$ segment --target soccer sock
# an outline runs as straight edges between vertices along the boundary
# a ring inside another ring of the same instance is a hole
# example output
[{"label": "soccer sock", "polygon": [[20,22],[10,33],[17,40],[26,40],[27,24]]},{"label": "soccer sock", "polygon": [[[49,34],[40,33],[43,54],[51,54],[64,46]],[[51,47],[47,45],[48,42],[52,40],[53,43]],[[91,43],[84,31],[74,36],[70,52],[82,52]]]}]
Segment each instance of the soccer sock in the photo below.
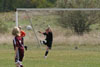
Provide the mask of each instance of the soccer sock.
[{"label": "soccer sock", "polygon": [[45,54],[45,56],[47,56],[49,51],[46,51]]}]

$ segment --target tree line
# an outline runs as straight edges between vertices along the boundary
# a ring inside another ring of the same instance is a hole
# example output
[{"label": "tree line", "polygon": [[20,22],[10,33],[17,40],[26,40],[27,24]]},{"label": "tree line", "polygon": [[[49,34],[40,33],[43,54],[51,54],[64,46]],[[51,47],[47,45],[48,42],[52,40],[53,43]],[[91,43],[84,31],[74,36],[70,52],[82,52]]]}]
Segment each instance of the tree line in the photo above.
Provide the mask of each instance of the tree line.
[{"label": "tree line", "polygon": [[6,11],[13,11],[17,8],[56,8],[54,7],[59,8],[100,8],[100,3],[99,5],[100,1],[100,0],[0,0],[0,11],[3,11],[1,12]]},{"label": "tree line", "polygon": [[6,11],[4,12],[9,11],[13,11],[17,8],[49,8],[50,7],[51,8],[55,6],[56,0],[0,0],[0,11],[2,12]]}]

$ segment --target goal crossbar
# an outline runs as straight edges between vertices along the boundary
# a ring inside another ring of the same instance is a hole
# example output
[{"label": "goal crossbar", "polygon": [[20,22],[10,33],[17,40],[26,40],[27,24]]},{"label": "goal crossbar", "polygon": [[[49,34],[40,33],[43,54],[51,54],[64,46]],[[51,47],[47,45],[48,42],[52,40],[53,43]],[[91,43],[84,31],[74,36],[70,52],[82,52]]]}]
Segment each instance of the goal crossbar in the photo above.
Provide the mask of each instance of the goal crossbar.
[{"label": "goal crossbar", "polygon": [[23,11],[27,10],[25,11],[36,10],[44,10],[47,11],[45,10],[49,11],[48,10],[61,11],[67,10],[68,11],[97,11],[95,10],[99,11],[100,9],[100,8],[18,8],[15,10],[19,11]]},{"label": "goal crossbar", "polygon": [[51,11],[49,10],[56,11],[100,11],[100,8],[17,8],[16,11],[16,26],[18,26],[18,12],[21,11]]}]

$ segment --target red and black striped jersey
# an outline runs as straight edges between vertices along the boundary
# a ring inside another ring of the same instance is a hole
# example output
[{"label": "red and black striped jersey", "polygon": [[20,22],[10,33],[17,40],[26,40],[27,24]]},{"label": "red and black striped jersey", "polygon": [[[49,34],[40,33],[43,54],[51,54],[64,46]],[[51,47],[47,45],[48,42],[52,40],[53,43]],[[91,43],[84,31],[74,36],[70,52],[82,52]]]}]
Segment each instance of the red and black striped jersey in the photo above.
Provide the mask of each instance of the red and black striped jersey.
[{"label": "red and black striped jersey", "polygon": [[21,36],[16,36],[13,41],[14,49],[17,47],[18,47],[18,49],[24,50],[24,48],[23,41]]}]

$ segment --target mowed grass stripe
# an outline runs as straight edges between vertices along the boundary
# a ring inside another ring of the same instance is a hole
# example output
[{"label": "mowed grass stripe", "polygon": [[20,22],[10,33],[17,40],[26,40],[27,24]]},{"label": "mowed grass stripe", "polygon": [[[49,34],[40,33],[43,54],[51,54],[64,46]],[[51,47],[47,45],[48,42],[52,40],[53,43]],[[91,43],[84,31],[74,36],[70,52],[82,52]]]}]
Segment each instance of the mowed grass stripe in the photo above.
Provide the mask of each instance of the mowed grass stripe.
[{"label": "mowed grass stripe", "polygon": [[[45,51],[44,49],[32,49],[34,50],[29,50],[25,52],[25,55],[23,63],[25,67],[100,67],[100,60],[99,62],[100,58],[100,53],[95,51],[91,51],[77,50],[71,50],[73,49],[69,50],[51,50],[49,54],[47,59],[44,59],[44,56],[43,58]],[[0,50],[0,67],[15,67],[14,60],[14,52],[11,48],[11,50]]]}]

